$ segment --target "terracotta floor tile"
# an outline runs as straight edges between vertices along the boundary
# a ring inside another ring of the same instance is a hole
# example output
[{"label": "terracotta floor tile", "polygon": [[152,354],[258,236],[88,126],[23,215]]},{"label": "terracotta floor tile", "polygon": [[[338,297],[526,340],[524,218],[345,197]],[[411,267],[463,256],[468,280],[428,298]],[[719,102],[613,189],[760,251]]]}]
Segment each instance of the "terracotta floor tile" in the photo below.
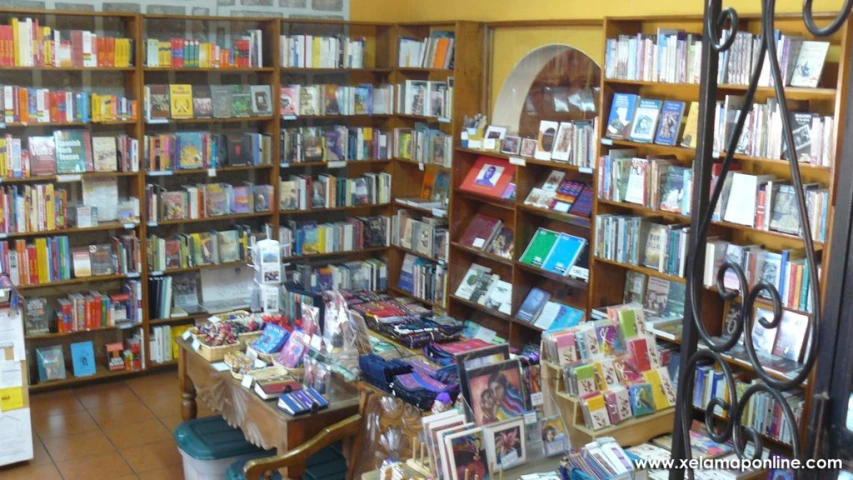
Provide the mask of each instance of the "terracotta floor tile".
[{"label": "terracotta floor tile", "polygon": [[32,417],[40,416],[61,415],[82,411],[85,411],[85,406],[72,394],[61,394],[54,396],[53,392],[45,394],[31,396]]},{"label": "terracotta floor tile", "polygon": [[121,454],[136,474],[152,471],[165,469],[182,464],[182,458],[175,443],[173,442],[161,442],[127,448],[120,450]]},{"label": "terracotta floor tile", "polygon": [[181,396],[177,393],[167,395],[163,395],[158,397],[151,397],[143,398],[143,403],[159,418],[181,414]]},{"label": "terracotta floor tile", "polygon": [[178,415],[172,415],[158,418],[165,426],[170,432],[174,432],[178,425],[179,425],[184,421],[179,413]]},{"label": "terracotta floor tile", "polygon": [[104,433],[99,430],[92,432],[64,437],[52,438],[43,440],[47,450],[54,462],[61,462],[72,459],[76,460],[86,457],[105,454],[115,450],[115,449]]},{"label": "terracotta floor tile", "polygon": [[139,475],[141,480],[184,480],[182,464],[179,464],[166,469],[145,472]]},{"label": "terracotta floor tile", "polygon": [[122,477],[134,474],[123,458],[117,452],[113,451],[108,453],[87,458],[76,458],[56,464],[61,473],[64,480],[79,480],[108,479]]},{"label": "terracotta floor tile", "polygon": [[104,428],[104,432],[116,447],[120,449],[156,442],[170,441],[173,438],[171,432],[157,419],[153,419],[144,422],[127,425],[116,423]]},{"label": "terracotta floor tile", "polygon": [[76,393],[77,397],[88,410],[102,408],[107,405],[135,402],[140,401],[135,393],[123,384],[114,384],[102,389],[85,391]]},{"label": "terracotta floor tile", "polygon": [[130,389],[142,398],[151,398],[163,395],[175,394],[179,392],[178,379],[175,371],[156,375],[147,375],[131,379],[126,382]]},{"label": "terracotta floor tile", "polygon": [[138,401],[123,403],[105,405],[101,408],[88,411],[101,428],[106,428],[111,425],[116,424],[122,424],[127,425],[146,421],[156,418],[142,402]]},{"label": "terracotta floor tile", "polygon": [[64,415],[52,415],[48,416],[34,415],[32,419],[33,426],[35,430],[41,438],[46,439],[79,434],[88,432],[98,430],[98,426],[91,416],[85,411],[70,412]]},{"label": "terracotta floor tile", "polygon": [[55,465],[51,464],[39,465],[24,464],[0,468],[0,477],[4,480],[63,480]]},{"label": "terracotta floor tile", "polygon": [[31,465],[36,466],[48,464],[53,464],[53,462],[46,450],[41,440],[37,435],[33,435],[33,446],[34,458],[28,463]]}]

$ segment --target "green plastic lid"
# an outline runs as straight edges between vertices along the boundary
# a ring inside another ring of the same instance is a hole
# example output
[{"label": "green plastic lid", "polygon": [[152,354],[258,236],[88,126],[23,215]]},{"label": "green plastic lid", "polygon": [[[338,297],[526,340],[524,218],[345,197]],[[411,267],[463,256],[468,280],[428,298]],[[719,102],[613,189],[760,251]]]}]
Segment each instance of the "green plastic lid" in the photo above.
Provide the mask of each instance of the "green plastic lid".
[{"label": "green plastic lid", "polygon": [[[273,451],[263,451],[249,457],[240,459],[231,464],[228,469],[226,479],[229,480],[245,480],[246,478],[243,472],[244,467],[246,462],[254,459],[267,457],[273,455]],[[275,480],[282,480],[280,473],[276,471],[277,472],[273,472],[272,479]]]},{"label": "green plastic lid", "polygon": [[230,427],[221,416],[212,416],[207,418],[185,421],[176,428],[174,435],[177,444],[184,453],[198,460],[214,460],[265,452],[247,441],[241,430]]}]

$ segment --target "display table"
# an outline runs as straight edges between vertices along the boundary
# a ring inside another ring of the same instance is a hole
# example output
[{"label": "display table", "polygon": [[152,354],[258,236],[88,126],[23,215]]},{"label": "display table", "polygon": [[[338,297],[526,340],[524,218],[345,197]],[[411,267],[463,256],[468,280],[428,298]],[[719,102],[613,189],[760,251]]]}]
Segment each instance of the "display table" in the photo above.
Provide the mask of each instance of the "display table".
[{"label": "display table", "polygon": [[[275,400],[266,401],[257,396],[253,391],[242,386],[240,381],[234,378],[229,371],[218,371],[205,359],[196,352],[189,341],[178,338],[179,352],[179,380],[182,393],[182,416],[185,421],[197,417],[197,398],[201,399],[207,406],[224,417],[230,426],[241,429],[252,444],[265,449],[275,449],[281,454],[297,447],[327,427],[358,412],[359,402],[358,387],[333,380],[329,392],[325,395],[330,407],[315,414],[292,417],[277,408]],[[289,469],[288,476],[297,477],[301,475],[304,466]]]},{"label": "display table", "polygon": [[[505,471],[503,475],[504,480],[518,480],[522,475],[526,475],[535,473],[556,472],[560,462],[560,456],[557,457],[547,458],[537,462],[530,463],[514,468]],[[381,480],[379,474],[379,470],[373,470],[362,475],[361,480]],[[420,474],[404,465],[404,472],[408,475],[415,478],[419,478]],[[490,477],[495,480],[500,479],[499,474],[494,474]]]}]

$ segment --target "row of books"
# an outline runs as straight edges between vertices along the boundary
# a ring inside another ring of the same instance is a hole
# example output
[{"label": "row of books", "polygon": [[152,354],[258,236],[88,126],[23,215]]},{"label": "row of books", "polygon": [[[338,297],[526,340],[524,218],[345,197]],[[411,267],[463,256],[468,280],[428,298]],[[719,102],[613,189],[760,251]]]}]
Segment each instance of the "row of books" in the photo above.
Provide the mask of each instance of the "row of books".
[{"label": "row of books", "polygon": [[327,174],[321,174],[314,178],[308,175],[290,175],[287,181],[280,181],[280,201],[279,206],[281,211],[306,210],[320,210],[332,208],[365,205],[380,205],[389,203],[391,199],[391,184],[392,178],[389,173],[367,173],[360,177],[354,178],[339,177]]},{"label": "row of books", "polygon": [[74,223],[73,218],[69,218],[68,190],[57,188],[52,184],[38,184],[33,186],[25,185],[0,187],[0,232],[5,234],[14,233],[56,231],[65,228]]},{"label": "row of books", "polygon": [[390,236],[391,222],[388,216],[371,216],[369,217],[349,217],[344,221],[318,224],[314,221],[287,221],[285,226],[280,228],[279,242],[282,246],[282,255],[286,257],[356,251],[368,248],[382,247],[390,245]]},{"label": "row of books", "polygon": [[668,225],[655,223],[644,217],[606,214],[597,216],[595,230],[595,257],[620,263],[644,266],[668,275],[683,277],[685,269],[690,230],[689,225],[685,224]]},{"label": "row of books", "polygon": [[685,102],[670,100],[646,99],[634,94],[616,93],[613,97],[605,137],[618,140],[629,140],[641,143],[655,143],[663,145],[674,146],[681,137],[681,145],[687,147],[695,146],[698,124],[698,102],[691,102],[689,113],[685,125],[684,120]]},{"label": "row of books", "polygon": [[591,185],[565,178],[566,172],[553,169],[541,186],[532,188],[523,204],[560,213],[569,213],[576,216],[587,217],[591,215],[593,198]]},{"label": "row of books", "polygon": [[403,37],[398,40],[398,67],[404,67],[442,69],[449,69],[453,67],[455,37],[453,32],[445,31],[433,31],[429,37],[421,39]]},{"label": "row of books", "polygon": [[282,129],[280,138],[281,146],[281,162],[285,164],[309,162],[331,162],[369,160],[387,160],[391,158],[391,138],[389,133],[370,127],[349,127],[341,125],[323,127],[306,127]]},{"label": "row of books", "polygon": [[27,178],[35,176],[43,176],[92,172],[135,172],[139,170],[138,141],[124,134],[116,136],[91,136],[91,132],[84,130],[55,130],[52,136],[29,136],[26,140],[8,135],[0,137],[0,178]]},{"label": "row of books", "polygon": [[383,257],[322,266],[305,264],[295,265],[287,271],[291,281],[299,282],[306,289],[311,292],[322,292],[334,289],[357,291],[361,290],[372,291],[379,291],[388,289],[388,265],[386,260]]},{"label": "row of books", "polygon": [[[77,247],[71,248],[71,255],[75,278],[102,275],[121,275],[138,276],[142,270],[140,240],[132,230],[129,234],[112,237],[111,244],[90,245],[86,247]],[[37,254],[39,253],[39,239],[35,239]],[[45,257],[50,258],[52,251]]]},{"label": "row of books", "polygon": [[583,121],[559,122],[547,120],[540,121],[537,140],[509,136],[501,137],[502,142],[500,146],[501,152],[510,155],[519,155],[540,160],[551,160],[576,166],[580,168],[594,168],[595,145],[597,133],[597,120]]},{"label": "row of books", "polygon": [[181,191],[169,191],[158,185],[149,184],[146,188],[146,208],[149,222],[207,218],[228,215],[270,211],[274,191],[272,185],[255,185],[250,182],[244,182],[240,186],[223,183],[200,184],[183,186]]},{"label": "row of books", "polygon": [[530,242],[519,258],[519,262],[562,276],[569,276],[573,267],[584,251],[587,243],[586,239],[565,233],[555,231],[540,227],[536,230]]},{"label": "row of books", "polygon": [[402,114],[444,118],[449,118],[452,111],[454,83],[453,77],[448,77],[446,81],[407,80],[403,83],[396,85],[395,98],[395,111]]},{"label": "row of books", "polygon": [[446,261],[448,257],[449,241],[449,230],[447,218],[421,217],[415,212],[400,208],[392,218],[391,243],[406,249],[414,251],[435,260]]},{"label": "row of books", "polygon": [[391,114],[392,102],[395,86],[390,84],[375,85],[364,83],[357,86],[351,86],[332,84],[317,84],[307,85],[293,84],[281,87],[280,94],[280,113],[285,119],[296,116],[379,115],[386,115]]},{"label": "row of books", "polygon": [[[783,138],[783,122],[781,110],[776,99],[768,98],[766,104],[753,104],[752,110],[748,112],[742,133],[738,140],[734,153],[756,157],[776,159],[785,159],[789,158],[786,142]],[[789,118],[794,138],[797,162],[821,166],[830,166],[832,161],[834,117],[806,112],[790,112]],[[716,113],[714,150],[718,155],[728,147],[728,142],[744,102],[744,96],[727,95],[724,102],[716,102]]]},{"label": "row of books", "polygon": [[191,325],[164,325],[160,326],[154,326],[151,330],[149,337],[149,349],[151,361],[156,364],[167,363],[178,358],[174,354],[179,347],[176,341],[182,335],[184,331],[192,327]]},{"label": "row of books", "polygon": [[403,259],[397,288],[409,294],[414,298],[433,303],[441,308],[445,308],[447,293],[447,280],[448,272],[446,266],[411,254],[407,253]]},{"label": "row of books", "polygon": [[176,170],[196,170],[232,166],[255,166],[272,164],[272,140],[270,135],[250,132],[228,134],[197,131],[184,131],[145,136],[143,147],[147,172],[166,172]]},{"label": "row of books", "polygon": [[8,85],[3,85],[0,89],[0,103],[3,109],[5,123],[44,123],[99,122],[135,120],[138,114],[138,101],[117,95],[98,94],[84,91],[27,87]]},{"label": "row of books", "polygon": [[[783,307],[812,312],[813,305],[810,290],[811,280],[804,251],[800,250],[785,250],[774,252],[763,249],[760,245],[738,245],[719,238],[710,238],[706,245],[705,270],[704,285],[709,286],[716,286],[717,273],[725,261],[741,266],[749,289],[761,281],[774,286],[779,294]],[[739,282],[733,270],[727,270],[724,279],[725,289],[737,290]],[[818,266],[818,275],[822,271]],[[761,294],[766,297],[768,293]]]},{"label": "row of books", "polygon": [[615,475],[626,475],[626,478],[635,478],[645,474],[632,462],[637,456],[631,456],[611,437],[603,437],[572,451],[568,455],[563,457],[558,469],[563,479],[577,474],[571,472],[583,472],[583,478],[594,480],[602,480],[611,478]]},{"label": "row of books", "polygon": [[416,123],[414,129],[408,128],[394,128],[393,157],[409,160],[419,163],[439,165],[449,167],[452,163],[452,136],[444,133],[439,129],[431,129],[427,124]]},{"label": "row of books", "polygon": [[128,280],[118,292],[108,294],[93,290],[86,293],[72,293],[63,298],[33,297],[27,298],[24,305],[25,331],[27,335],[42,335],[50,333],[66,333],[115,327],[122,327],[140,323],[142,318],[138,314],[137,304],[141,294],[138,280]]},{"label": "row of books", "polygon": [[[750,398],[745,406],[741,424],[765,436],[789,445],[792,444],[792,435],[800,435],[796,427],[801,424],[804,402],[803,392],[799,390],[785,391],[782,395],[795,417],[796,425],[792,426],[788,424],[783,415],[782,406],[778,404],[774,398],[768,394],[760,392]],[[723,371],[715,369],[713,365],[701,365],[695,370],[694,377],[693,406],[698,409],[704,410],[711,400],[717,398],[724,401],[728,401],[728,389]],[[739,402],[747,389],[757,381],[748,379],[741,375],[735,377],[736,396]],[[705,413],[726,418],[730,413],[718,407],[713,411]]]},{"label": "row of books", "polygon": [[154,235],[148,235],[148,262],[149,270],[153,272],[167,272],[171,270],[217,264],[238,262],[249,263],[249,246],[255,239],[250,227],[237,225],[235,229],[224,231],[214,231],[185,234],[178,234],[170,238],[165,238]]},{"label": "row of books", "polygon": [[422,182],[420,196],[417,198],[402,198],[398,197],[396,200],[410,206],[425,208],[435,208],[446,209],[450,187],[450,173],[446,171],[431,171],[424,171]]},{"label": "row of books", "polygon": [[464,231],[459,241],[463,245],[475,249],[479,249],[496,256],[508,259],[513,259],[514,241],[514,234],[512,230],[503,224],[503,221],[498,218],[477,212],[470,221]]},{"label": "row of books", "polygon": [[170,119],[218,118],[235,118],[272,115],[273,107],[270,85],[200,85],[178,84],[151,84],[144,87],[144,117],[149,123],[166,122]]},{"label": "row of books", "polygon": [[493,273],[489,267],[474,263],[470,267],[455,290],[455,296],[486,307],[506,315],[512,315],[512,291],[513,287],[511,283],[502,279],[499,274]]},{"label": "row of books", "polygon": [[[703,39],[700,35],[672,29],[659,28],[656,34],[619,35],[616,39],[606,39],[605,77],[613,79],[674,83],[699,83]],[[829,46],[828,42],[806,41],[800,36],[783,34],[775,30],[777,57],[784,86],[807,87],[818,87]],[[757,65],[761,39],[759,35],[741,30],[736,33],[731,48],[721,53],[718,82],[724,84],[747,85],[752,73]],[[759,79],[759,86],[773,86],[769,65],[769,60],[765,59]],[[733,35],[730,28],[723,31],[724,41]]]},{"label": "row of books", "polygon": [[673,156],[654,156],[650,155],[645,158],[637,157],[636,149],[617,149],[613,148],[599,159],[599,178],[598,197],[605,200],[637,204],[650,209],[682,214],[686,216],[690,215],[692,192],[692,168],[680,166]]},{"label": "row of books", "polygon": [[258,68],[263,67],[262,36],[261,30],[251,29],[231,41],[230,47],[222,46],[212,42],[203,42],[189,38],[172,37],[168,40],[161,40],[154,38],[146,38],[145,43],[145,66],[156,68]]},{"label": "row of books", "polygon": [[561,330],[576,326],[584,319],[585,315],[583,311],[556,301],[551,300],[551,293],[536,287],[532,287],[526,296],[515,315],[516,319],[528,323],[545,331]]},{"label": "row of books", "polygon": [[325,68],[329,69],[344,68],[364,68],[364,62],[366,42],[365,37],[349,37],[341,35],[333,36],[324,36],[297,34],[291,35],[281,35],[279,39],[281,58],[281,66],[285,68]]},{"label": "row of books", "polygon": [[59,30],[39,25],[39,19],[12,17],[7,25],[0,25],[0,66],[9,67],[15,66],[32,67],[127,67],[133,65],[134,57],[134,43],[131,39],[101,35],[87,30]]},{"label": "row of books", "polygon": [[[652,324],[663,321],[675,321],[680,325],[683,318],[686,295],[686,284],[684,283],[638,272],[629,271],[625,272],[625,281],[623,293],[623,303],[642,305],[647,330],[652,332]],[[591,312],[594,318],[607,318],[607,310],[595,309]]]}]

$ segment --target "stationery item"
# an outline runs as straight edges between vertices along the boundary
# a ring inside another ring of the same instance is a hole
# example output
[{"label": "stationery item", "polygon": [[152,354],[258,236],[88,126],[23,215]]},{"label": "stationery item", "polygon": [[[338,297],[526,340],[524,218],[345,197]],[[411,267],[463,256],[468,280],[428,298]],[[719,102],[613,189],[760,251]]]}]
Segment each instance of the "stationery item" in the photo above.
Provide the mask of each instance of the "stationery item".
[{"label": "stationery item", "polygon": [[72,343],[70,346],[72,361],[73,372],[75,377],[84,377],[94,375],[96,372],[94,349],[92,341],[86,341],[84,342]]}]

